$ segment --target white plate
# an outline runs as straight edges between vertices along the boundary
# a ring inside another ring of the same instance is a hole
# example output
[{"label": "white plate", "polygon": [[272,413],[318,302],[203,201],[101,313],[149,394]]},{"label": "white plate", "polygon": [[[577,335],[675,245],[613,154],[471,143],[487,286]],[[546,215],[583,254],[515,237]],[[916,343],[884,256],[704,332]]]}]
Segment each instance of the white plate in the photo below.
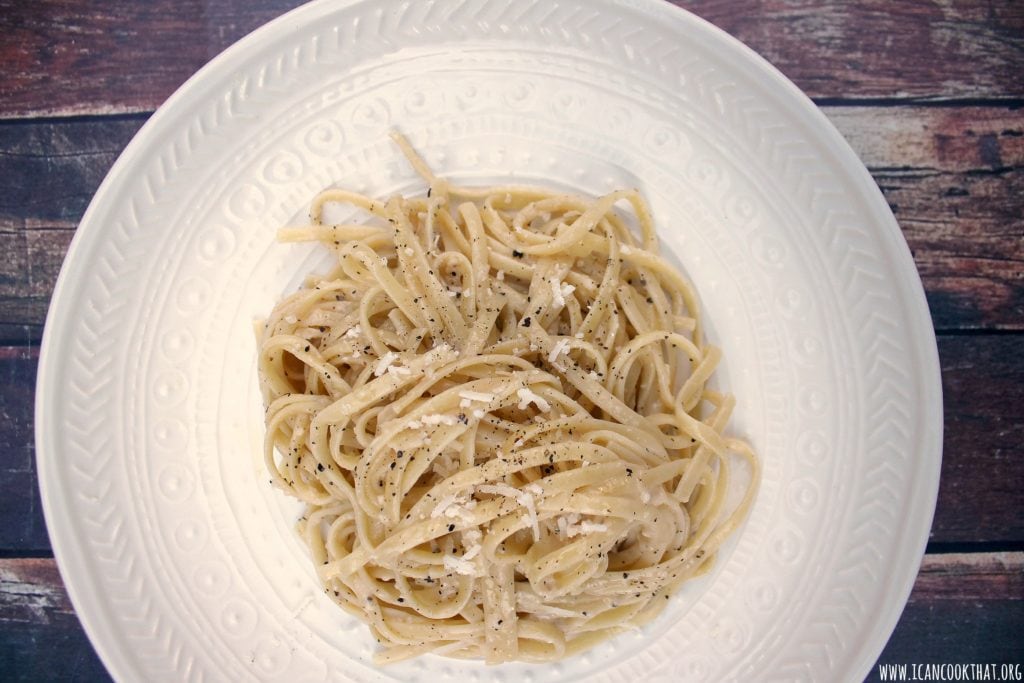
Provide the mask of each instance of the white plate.
[{"label": "white plate", "polygon": [[[855,679],[867,673],[899,617],[923,552],[938,485],[942,423],[937,353],[922,288],[900,230],[868,173],[826,119],[796,88],[756,55],[713,27],[666,4],[625,0],[362,2],[332,0],[300,8],[244,39],[197,74],[152,117],[111,170],[78,229],[53,298],[40,360],[36,414],[39,475],[52,544],[73,602],[104,664],[120,680],[572,680]],[[375,194],[423,189],[385,136],[392,126],[403,130],[438,171],[461,180],[523,179],[596,192],[635,184],[649,197],[667,248],[695,281],[725,360],[720,381],[739,397],[732,432],[751,439],[764,460],[764,482],[751,517],[709,578],[684,588],[656,623],[561,664],[484,666],[434,657],[381,670],[370,662],[374,644],[366,629],[322,596],[308,559],[293,532],[297,506],[268,486],[259,455],[262,428],[251,323],[325,258],[314,247],[274,244],[276,228],[301,216],[312,194],[333,182]]]}]

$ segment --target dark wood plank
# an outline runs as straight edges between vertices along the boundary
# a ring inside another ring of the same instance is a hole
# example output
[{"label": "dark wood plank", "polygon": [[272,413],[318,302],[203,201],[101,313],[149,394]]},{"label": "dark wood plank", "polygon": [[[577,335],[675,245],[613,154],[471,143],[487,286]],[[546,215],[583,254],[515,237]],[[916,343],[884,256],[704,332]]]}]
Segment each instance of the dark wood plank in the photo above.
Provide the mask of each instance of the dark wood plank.
[{"label": "dark wood plank", "polygon": [[[878,661],[883,664],[936,662],[941,663],[974,662],[1021,662],[1021,651],[1015,646],[1024,623],[1024,553],[926,555],[913,591],[898,626]],[[0,641],[13,646],[0,650],[0,671],[13,673],[15,680],[26,679],[82,677],[88,680],[106,679],[105,673],[77,622],[53,560],[49,559],[0,559]],[[877,664],[868,680],[877,680]]]},{"label": "dark wood plank", "polygon": [[939,330],[982,328],[1024,329],[1024,110],[995,107],[901,107],[882,117],[872,108],[827,108],[828,115],[868,166],[891,206],[908,241],[927,292],[934,323]]},{"label": "dark wood plank", "polygon": [[0,339],[8,343],[39,339],[54,284],[75,227],[109,168],[143,123],[144,117],[106,119],[55,124],[0,124],[0,252],[7,256],[0,261]]},{"label": "dark wood plank", "polygon": [[[957,1],[924,4],[918,0],[872,0],[854,3],[837,0],[809,4],[800,0],[673,0],[741,39],[776,65],[810,95],[819,98],[909,98],[926,99],[1023,97],[1024,93],[1024,6],[1015,0]],[[246,33],[301,3],[297,0],[117,0],[98,4],[74,0],[0,0],[0,30],[6,38],[0,46],[0,118],[152,111],[200,66]]]},{"label": "dark wood plank", "polygon": [[[1024,479],[1024,352],[1023,335],[940,336],[939,347],[943,374],[945,413],[945,444],[939,496],[930,539],[934,544],[991,543],[1018,543],[1024,540],[1024,489],[1019,485]],[[0,509],[0,550],[10,554],[46,552],[49,547],[37,494],[32,426],[32,411],[37,353],[35,349],[0,347],[0,442],[10,446],[0,450],[0,498],[6,502]]]},{"label": "dark wood plank", "polygon": [[0,347],[0,445],[0,506],[0,552],[36,553],[49,551],[50,546],[42,513],[35,467],[33,421],[35,377],[39,349],[30,347]]},{"label": "dark wood plank", "polygon": [[6,36],[0,48],[0,62],[5,65],[0,81],[0,118],[141,112],[154,110],[188,77],[218,53],[259,26],[302,3],[298,0],[119,0],[101,3],[85,2],[81,0],[42,0],[35,2],[0,0],[0,31]]},{"label": "dark wood plank", "polygon": [[964,336],[939,337],[939,350],[942,369],[945,419],[943,464],[938,502],[930,539],[934,542],[1018,542],[1024,540],[1024,492],[1020,485],[1024,480],[1024,341],[1020,335]]},{"label": "dark wood plank", "polygon": [[[867,680],[880,681],[878,665],[943,663],[1016,664],[1020,673],[1024,673],[1024,652],[1020,647],[1020,635],[1024,627],[1024,552],[966,555],[926,555],[909,601],[893,634]],[[1013,678],[972,678],[960,680],[1017,680]]]},{"label": "dark wood plank", "polygon": [[5,681],[48,681],[53,680],[106,681],[110,678],[85,635],[68,598],[54,561],[50,559],[0,560],[0,643],[0,673]]},{"label": "dark wood plank", "polygon": [[[938,329],[1024,329],[1024,132],[1024,109],[990,107],[826,107],[826,111],[872,171],[894,210],[915,255]],[[0,124],[0,249],[11,256],[0,262],[0,343],[39,338],[51,290],[74,227],[111,164],[143,122],[144,116],[86,121]]]},{"label": "dark wood plank", "polygon": [[737,3],[730,0],[676,1],[737,37],[774,64],[812,98],[936,99],[1021,97],[1024,93],[1024,5],[1014,0],[952,0],[941,2],[921,2],[917,0],[831,0],[809,3],[798,0],[765,0]]}]

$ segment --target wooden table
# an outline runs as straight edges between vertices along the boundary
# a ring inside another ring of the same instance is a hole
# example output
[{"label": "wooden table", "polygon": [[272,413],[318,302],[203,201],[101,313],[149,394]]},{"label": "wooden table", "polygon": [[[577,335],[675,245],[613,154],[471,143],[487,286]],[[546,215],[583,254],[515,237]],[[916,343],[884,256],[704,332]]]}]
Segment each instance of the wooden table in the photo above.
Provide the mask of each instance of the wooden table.
[{"label": "wooden table", "polygon": [[[733,34],[771,61],[817,102],[858,152],[887,198],[909,242],[928,295],[942,364],[946,427],[941,489],[927,552],[907,608],[879,662],[892,663],[1024,663],[1024,121],[1024,1],[890,0],[806,2],[798,0],[698,0],[680,3]],[[41,512],[34,466],[33,397],[38,347],[50,294],[67,246],[87,204],[113,161],[154,109],[197,68],[240,37],[298,3],[293,0],[36,0],[0,0],[0,325],[0,648],[0,680],[108,678],[79,624],[56,569]]]}]

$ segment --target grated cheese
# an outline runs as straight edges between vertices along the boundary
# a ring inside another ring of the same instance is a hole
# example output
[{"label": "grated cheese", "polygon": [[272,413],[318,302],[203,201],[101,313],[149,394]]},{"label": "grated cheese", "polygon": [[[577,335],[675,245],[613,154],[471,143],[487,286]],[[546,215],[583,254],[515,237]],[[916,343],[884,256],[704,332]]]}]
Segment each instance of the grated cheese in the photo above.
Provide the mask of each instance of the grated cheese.
[{"label": "grated cheese", "polygon": [[471,490],[448,495],[441,499],[430,514],[430,518],[435,518],[443,517],[451,519],[456,519],[462,523],[472,523],[471,510],[475,508],[478,503],[470,498]]},{"label": "grated cheese", "polygon": [[522,388],[517,391],[520,400],[518,407],[521,411],[528,408],[529,404],[533,403],[537,408],[543,412],[547,412],[551,409],[550,405],[545,399],[538,395],[528,388]]},{"label": "grated cheese", "polygon": [[382,356],[379,360],[374,370],[374,376],[379,377],[383,375],[394,361],[399,357],[395,352],[388,351],[384,356]]},{"label": "grated cheese", "polygon": [[477,488],[480,492],[494,494],[514,498],[526,509],[529,517],[535,543],[540,540],[540,535],[539,526],[534,497],[528,492],[524,490],[521,491],[505,483],[499,483],[491,485],[481,485]]},{"label": "grated cheese", "polygon": [[555,363],[559,356],[563,353],[567,351],[569,345],[569,341],[563,338],[558,341],[552,349],[548,357],[548,361],[551,363]]},{"label": "grated cheese", "polygon": [[454,416],[442,414],[434,414],[430,415],[425,415],[420,418],[423,424],[434,425],[438,425],[442,424],[450,426],[456,425],[458,421]]},{"label": "grated cheese", "polygon": [[560,535],[571,538],[581,535],[598,532],[607,531],[608,527],[605,524],[592,522],[584,520],[580,522],[580,516],[576,513],[572,513],[559,517],[556,521]]},{"label": "grated cheese", "polygon": [[562,294],[561,283],[557,278],[554,278],[549,281],[552,293],[552,305],[556,308],[561,308],[565,306],[565,300]]},{"label": "grated cheese", "polygon": [[451,555],[445,555],[443,559],[444,568],[449,571],[468,576],[472,576],[476,574],[476,566],[473,562]]}]

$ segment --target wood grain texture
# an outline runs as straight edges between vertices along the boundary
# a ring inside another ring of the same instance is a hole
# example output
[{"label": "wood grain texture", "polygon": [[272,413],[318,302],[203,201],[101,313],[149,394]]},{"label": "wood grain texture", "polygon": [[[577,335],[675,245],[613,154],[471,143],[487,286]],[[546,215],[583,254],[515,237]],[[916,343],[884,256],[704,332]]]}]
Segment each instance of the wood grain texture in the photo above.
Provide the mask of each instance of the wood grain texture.
[{"label": "wood grain texture", "polygon": [[765,0],[737,3],[730,0],[679,1],[674,3],[688,8],[743,41],[776,66],[811,97],[824,98],[944,100],[942,99],[1022,97],[1024,90],[1024,5],[1014,0],[947,0],[939,3],[916,0],[823,0],[815,3],[798,0]]},{"label": "wood grain texture", "polygon": [[113,0],[101,4],[76,0],[40,0],[36,2],[0,0],[0,29],[6,38],[0,45],[0,60],[5,66],[0,81],[0,118],[107,114],[152,111],[203,64],[252,30],[303,2],[297,0]]},{"label": "wood grain texture", "polygon": [[[674,1],[729,32],[766,57],[813,98],[893,99],[1024,98],[1024,5],[1014,0],[923,2],[916,0],[828,1],[809,3],[799,0],[680,0]],[[72,0],[0,0],[0,31],[6,37],[0,45],[0,118],[141,112],[152,111],[203,64],[239,38],[300,3],[296,0],[113,0],[99,4]]]},{"label": "wood grain texture", "polygon": [[7,257],[0,260],[0,340],[16,343],[40,339],[51,293],[75,228],[99,185],[118,156],[144,122],[142,117],[114,119],[54,124],[0,124],[0,252]]},{"label": "wood grain texture", "polygon": [[[939,349],[942,366],[945,413],[944,453],[939,498],[929,541],[940,544],[975,542],[1014,543],[1024,539],[1024,489],[1019,485],[1024,479],[1024,346],[1016,335],[940,336]],[[37,353],[35,349],[0,347],[0,443],[11,444],[10,449],[0,449],[0,494],[8,503],[0,509],[0,549],[8,554],[46,552],[49,547],[37,494],[32,426],[32,411]]]},{"label": "wood grain texture", "polygon": [[945,412],[943,462],[938,503],[930,537],[932,542],[1018,542],[1024,539],[1024,489],[1021,485],[1024,480],[1024,343],[1019,335],[939,337]]},{"label": "wood grain texture", "polygon": [[[935,325],[940,330],[973,329],[1024,329],[1024,110],[993,107],[826,107],[826,112],[873,173],[896,215],[912,249],[927,292]],[[24,338],[39,340],[52,288],[73,231],[98,185],[122,149],[144,122],[144,116],[86,121],[0,124],[0,249],[10,257],[0,261],[0,342],[19,343]]]},{"label": "wood grain texture", "polygon": [[826,108],[826,113],[868,167],[890,205],[911,248],[927,294],[935,326],[940,330],[998,328],[1024,330],[1024,110],[995,107],[903,107],[882,110],[862,107]]},{"label": "wood grain texture", "polygon": [[[1024,629],[1024,552],[926,556],[909,600],[898,624],[878,662],[887,664],[964,663],[1009,663],[1024,664],[1020,647],[1020,635]],[[867,681],[879,680],[877,663]]]},{"label": "wood grain texture", "polygon": [[35,553],[49,551],[50,546],[42,513],[35,467],[33,420],[35,377],[39,349],[28,347],[0,347],[0,446],[0,527],[0,552]]},{"label": "wood grain texture", "polygon": [[[908,604],[879,662],[1019,662],[1020,655],[1014,644],[1024,624],[1024,553],[982,553],[978,554],[925,556]],[[53,559],[4,559],[0,561],[0,642],[17,645],[0,650],[0,671],[14,673],[14,680],[79,677],[89,680],[108,679],[77,622]]]},{"label": "wood grain texture", "polygon": [[34,681],[51,680],[106,681],[110,679],[88,640],[71,605],[54,561],[49,559],[0,560],[0,644],[0,670],[5,681]]}]

